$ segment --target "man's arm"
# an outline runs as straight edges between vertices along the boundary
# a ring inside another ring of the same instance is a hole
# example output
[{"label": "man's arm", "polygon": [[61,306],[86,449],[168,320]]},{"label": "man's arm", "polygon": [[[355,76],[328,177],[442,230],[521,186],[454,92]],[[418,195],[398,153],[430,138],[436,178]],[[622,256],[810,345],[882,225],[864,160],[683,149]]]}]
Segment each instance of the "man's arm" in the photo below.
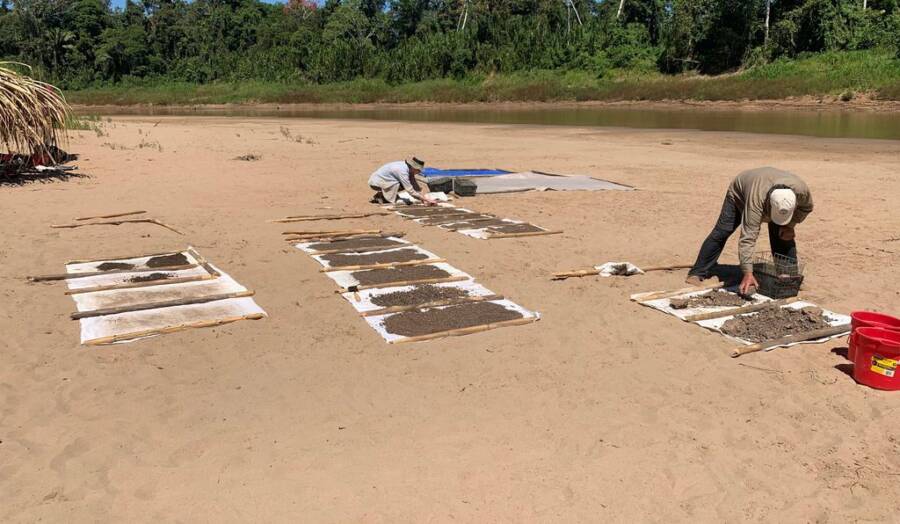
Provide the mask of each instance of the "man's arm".
[{"label": "man's arm", "polygon": [[757,288],[758,284],[753,274],[753,255],[761,227],[763,210],[755,208],[748,203],[745,207],[743,214],[743,218],[739,243],[739,257],[741,269],[744,275],[739,290],[741,294],[747,294],[751,292],[751,288]]},{"label": "man's arm", "polygon": [[791,223],[791,225],[798,224],[804,221],[813,210],[813,203],[811,195],[807,194],[802,196],[798,194],[798,204],[793,216]]}]

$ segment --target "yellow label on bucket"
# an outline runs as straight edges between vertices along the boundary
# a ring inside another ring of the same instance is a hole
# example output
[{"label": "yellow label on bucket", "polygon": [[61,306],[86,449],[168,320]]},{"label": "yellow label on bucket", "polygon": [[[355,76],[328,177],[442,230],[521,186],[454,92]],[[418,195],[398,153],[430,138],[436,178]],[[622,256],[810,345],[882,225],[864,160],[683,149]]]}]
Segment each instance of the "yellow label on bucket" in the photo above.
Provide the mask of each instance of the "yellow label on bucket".
[{"label": "yellow label on bucket", "polygon": [[894,378],[898,362],[897,360],[885,358],[879,355],[872,355],[871,371],[887,377]]}]

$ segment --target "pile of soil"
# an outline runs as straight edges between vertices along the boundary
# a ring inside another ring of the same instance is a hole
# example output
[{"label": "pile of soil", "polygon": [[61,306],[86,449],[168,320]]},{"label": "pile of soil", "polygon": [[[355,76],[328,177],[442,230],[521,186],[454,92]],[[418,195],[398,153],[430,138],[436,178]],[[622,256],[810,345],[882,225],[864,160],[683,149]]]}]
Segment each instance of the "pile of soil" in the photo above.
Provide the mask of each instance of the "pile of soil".
[{"label": "pile of soil", "polygon": [[378,269],[355,272],[350,275],[359,282],[359,285],[373,285],[386,284],[397,282],[444,278],[450,277],[450,273],[433,265],[420,265],[418,266],[406,266],[394,268]]},{"label": "pile of soil", "polygon": [[181,253],[177,253],[175,254],[152,257],[146,262],[146,266],[151,268],[173,266],[188,265],[189,261],[185,255]]},{"label": "pile of soil", "polygon": [[670,300],[670,306],[674,309],[704,308],[711,307],[740,307],[749,304],[749,302],[736,294],[724,291],[713,291],[700,295],[686,298],[674,299]]},{"label": "pile of soil", "polygon": [[173,277],[173,275],[168,273],[161,273],[155,272],[146,275],[142,275],[129,278],[128,281],[134,283],[146,282],[169,279]]},{"label": "pile of soil", "polygon": [[115,262],[105,262],[96,266],[96,269],[100,271],[121,270],[127,270],[132,269],[136,266],[134,264]]},{"label": "pile of soil", "polygon": [[504,234],[515,233],[525,233],[546,231],[544,229],[532,224],[524,223],[522,224],[513,224],[502,226],[491,227],[490,230],[493,233],[500,233]]},{"label": "pile of soil", "polygon": [[382,237],[361,237],[350,239],[319,243],[310,245],[310,248],[318,251],[325,250],[344,249],[348,250],[369,248],[376,247],[383,247],[388,248],[406,244],[397,240],[393,240]]},{"label": "pile of soil", "polygon": [[336,267],[366,265],[399,262],[404,262],[427,259],[428,255],[410,248],[411,249],[402,249],[386,252],[379,252],[357,255],[338,253],[322,255],[322,259],[328,262],[331,267]]},{"label": "pile of soil", "polygon": [[467,290],[454,287],[441,287],[427,284],[417,286],[408,291],[400,291],[372,297],[372,303],[381,307],[404,306],[423,304],[444,300],[460,298],[468,296]]},{"label": "pile of soil", "polygon": [[386,317],[383,324],[388,332],[396,335],[409,336],[417,336],[510,320],[523,318],[519,312],[509,310],[498,304],[487,302],[479,302],[441,308],[434,308],[423,311],[414,311],[399,313]]},{"label": "pile of soil", "polygon": [[784,308],[776,306],[770,306],[754,314],[739,315],[725,322],[721,329],[725,334],[753,342],[762,342],[777,339],[785,336],[803,333],[829,327],[827,319],[820,308],[810,307],[800,309]]}]

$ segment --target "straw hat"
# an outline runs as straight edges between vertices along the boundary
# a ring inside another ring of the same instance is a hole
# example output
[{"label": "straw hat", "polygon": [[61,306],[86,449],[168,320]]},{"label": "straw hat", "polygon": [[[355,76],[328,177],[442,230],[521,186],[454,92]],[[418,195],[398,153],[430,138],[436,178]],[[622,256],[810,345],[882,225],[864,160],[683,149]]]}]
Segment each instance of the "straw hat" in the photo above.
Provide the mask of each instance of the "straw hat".
[{"label": "straw hat", "polygon": [[773,223],[783,226],[789,223],[793,216],[796,205],[796,194],[790,189],[776,189],[771,192],[769,199],[770,203],[770,217]]},{"label": "straw hat", "polygon": [[408,166],[413,169],[420,171],[424,170],[425,162],[413,156],[409,156],[405,161]]}]

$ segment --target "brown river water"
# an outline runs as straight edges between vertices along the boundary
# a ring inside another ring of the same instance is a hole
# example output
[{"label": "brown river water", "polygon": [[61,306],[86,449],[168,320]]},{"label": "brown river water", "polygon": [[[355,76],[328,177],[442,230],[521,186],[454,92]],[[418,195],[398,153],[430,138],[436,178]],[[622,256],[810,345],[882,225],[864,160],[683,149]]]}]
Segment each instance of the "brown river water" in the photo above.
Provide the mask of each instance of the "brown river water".
[{"label": "brown river water", "polygon": [[79,113],[101,113],[105,115],[148,115],[264,117],[340,119],[360,119],[390,121],[579,126],[590,127],[614,127],[660,129],[685,129],[709,131],[783,134],[833,138],[900,139],[900,113],[882,112],[778,110],[746,111],[727,109],[715,109],[608,107],[530,107],[493,109],[489,107],[396,107],[326,108],[262,106],[213,106],[209,107],[161,106],[84,107]]}]

